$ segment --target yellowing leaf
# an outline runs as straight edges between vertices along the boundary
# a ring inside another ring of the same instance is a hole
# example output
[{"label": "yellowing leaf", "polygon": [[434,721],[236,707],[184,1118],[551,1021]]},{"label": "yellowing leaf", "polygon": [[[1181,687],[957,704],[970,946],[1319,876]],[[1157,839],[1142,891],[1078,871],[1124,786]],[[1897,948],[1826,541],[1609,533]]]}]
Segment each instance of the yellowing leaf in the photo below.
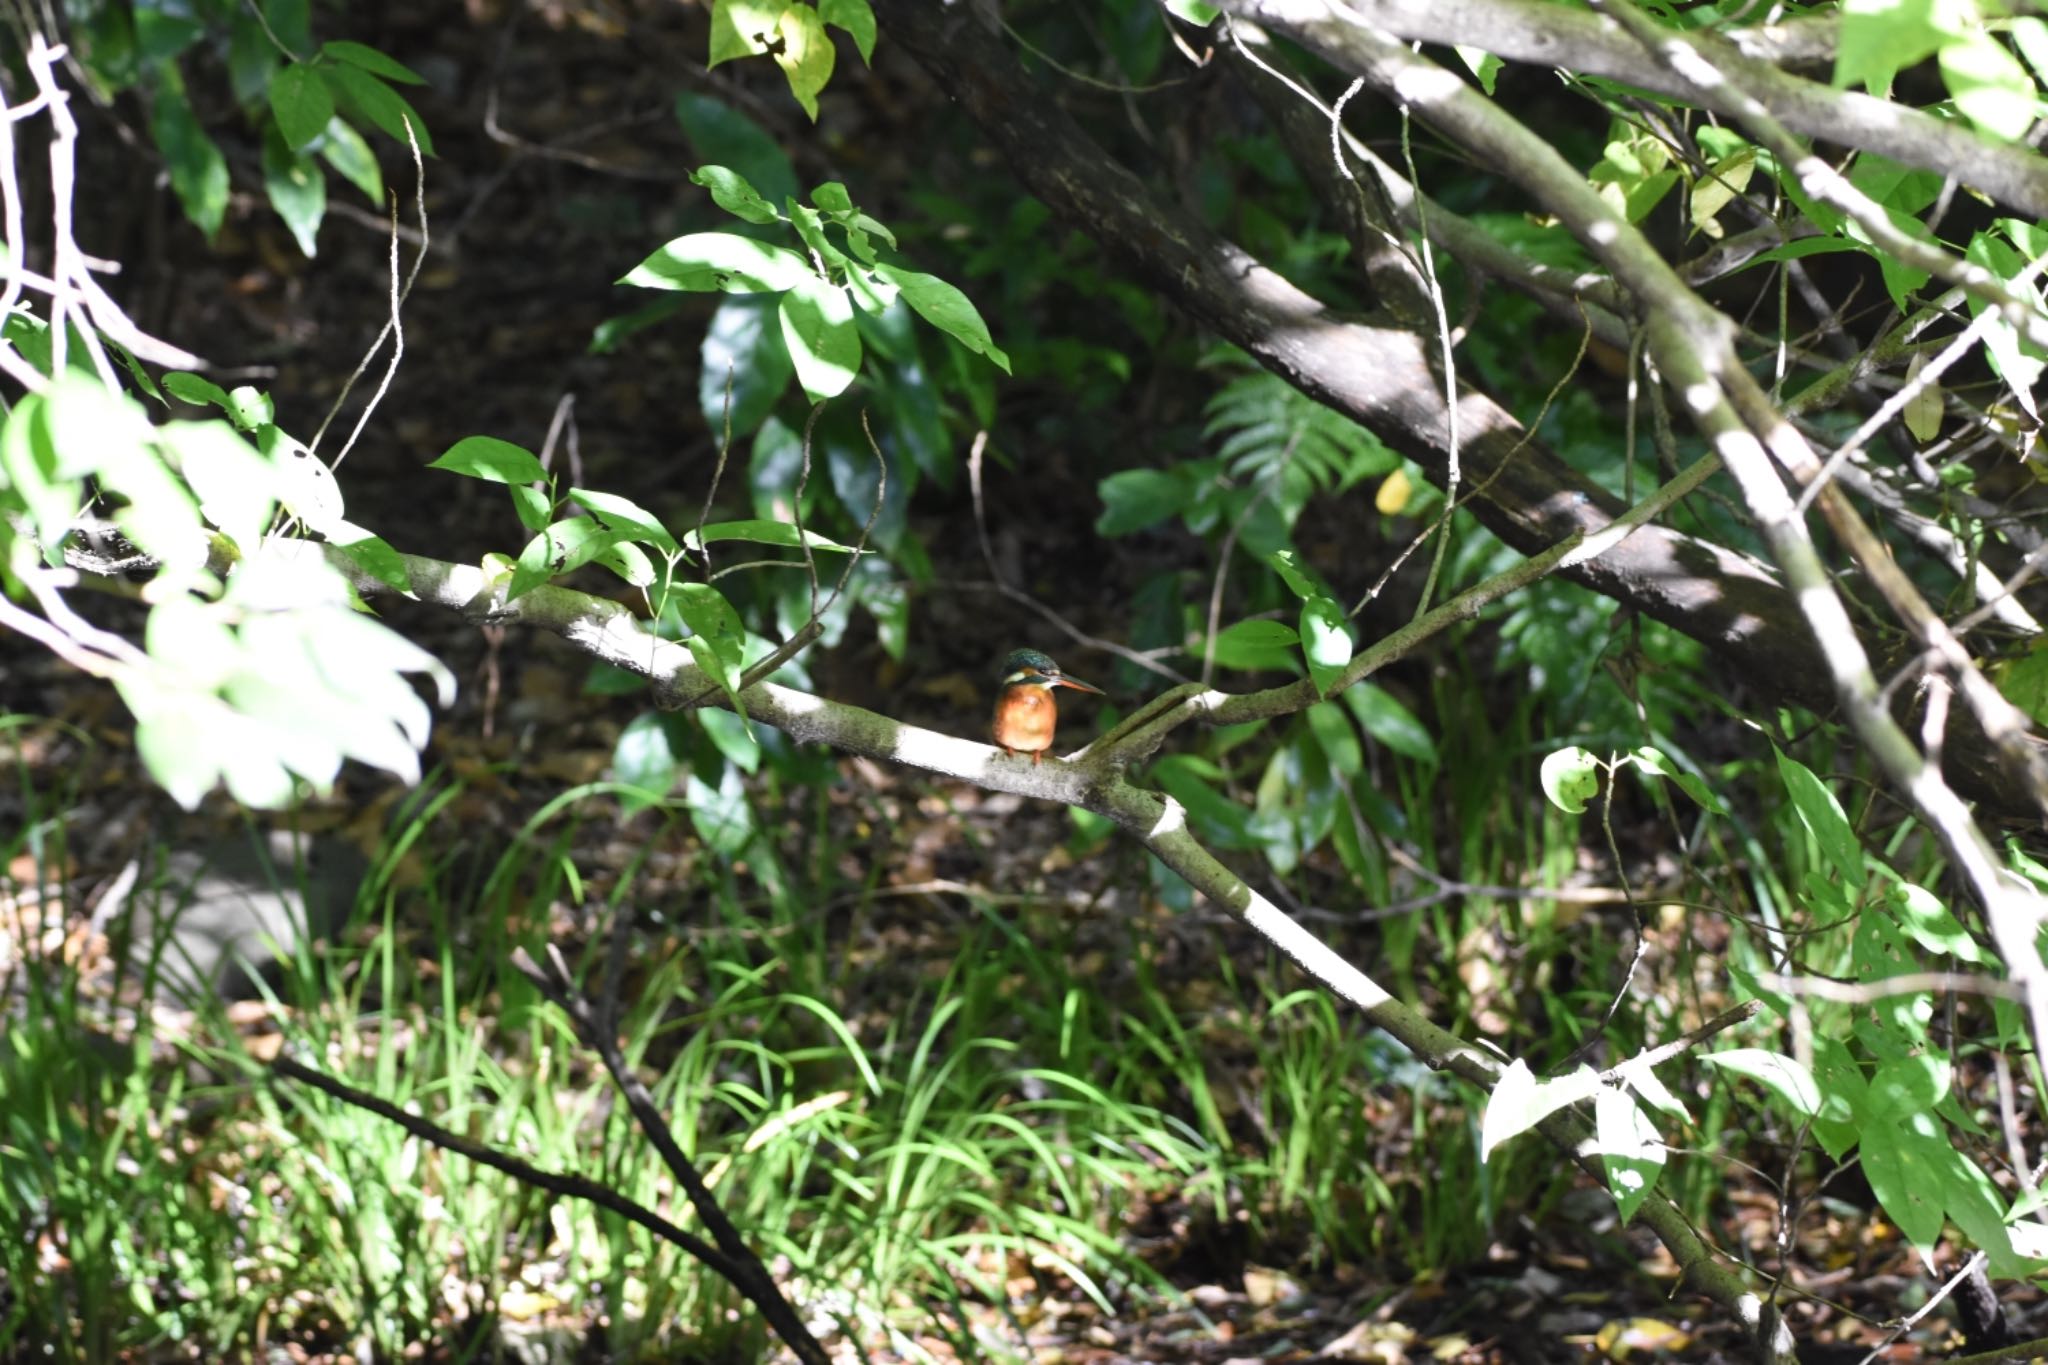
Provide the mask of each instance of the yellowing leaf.
[{"label": "yellowing leaf", "polygon": [[1594,1343],[1608,1359],[1623,1360],[1638,1352],[1663,1354],[1685,1350],[1692,1344],[1691,1336],[1680,1328],[1653,1318],[1642,1317],[1607,1322],[1595,1335]]},{"label": "yellowing leaf", "polygon": [[805,3],[797,3],[784,10],[776,26],[776,32],[781,44],[780,50],[771,49],[771,54],[786,75],[793,95],[815,123],[818,116],[817,96],[829,81],[835,59],[835,51],[817,10]]},{"label": "yellowing leaf", "polygon": [[1376,491],[1374,500],[1376,509],[1383,515],[1399,515],[1405,510],[1411,498],[1412,484],[1405,470],[1397,468],[1387,476]]},{"label": "yellowing leaf", "polygon": [[[1939,383],[1928,383],[1920,388],[1908,402],[1902,415],[1906,427],[1920,444],[1925,445],[1933,441],[1940,432],[1943,413],[1943,392]],[[1908,370],[1907,379],[1909,384],[1914,382],[1925,362],[1925,352],[1917,353]]]},{"label": "yellowing leaf", "polygon": [[714,67],[727,60],[763,54],[769,51],[783,12],[788,8],[790,0],[715,0],[712,9],[708,65]]},{"label": "yellowing leaf", "polygon": [[1718,238],[1724,233],[1716,215],[1745,189],[1755,169],[1756,157],[1754,148],[1744,147],[1718,160],[1693,187],[1691,206],[1692,221],[1696,229],[1711,237]]}]

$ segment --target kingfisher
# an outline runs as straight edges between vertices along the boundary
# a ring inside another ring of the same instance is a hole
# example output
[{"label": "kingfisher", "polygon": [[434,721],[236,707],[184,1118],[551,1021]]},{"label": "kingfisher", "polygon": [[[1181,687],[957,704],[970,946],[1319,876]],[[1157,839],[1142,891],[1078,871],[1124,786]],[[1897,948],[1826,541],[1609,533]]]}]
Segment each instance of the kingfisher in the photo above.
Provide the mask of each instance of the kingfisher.
[{"label": "kingfisher", "polygon": [[1035,766],[1054,741],[1057,718],[1052,688],[1063,686],[1103,696],[1101,689],[1065,674],[1054,660],[1042,652],[1022,648],[1009,655],[1003,667],[1003,675],[994,710],[992,729],[993,740],[1008,756],[1029,751]]}]

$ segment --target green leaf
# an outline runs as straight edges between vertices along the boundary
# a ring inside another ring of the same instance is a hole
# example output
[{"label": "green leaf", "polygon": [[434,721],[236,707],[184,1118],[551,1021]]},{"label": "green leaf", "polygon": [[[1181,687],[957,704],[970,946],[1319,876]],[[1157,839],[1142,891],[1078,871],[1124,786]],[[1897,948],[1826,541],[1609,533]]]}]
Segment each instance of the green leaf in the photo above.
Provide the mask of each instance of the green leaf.
[{"label": "green leaf", "polygon": [[807,276],[783,295],[778,309],[783,339],[800,385],[813,403],[837,395],[850,385],[858,373],[862,350],[851,301],[844,290]]},{"label": "green leaf", "polygon": [[219,149],[201,127],[179,83],[167,80],[158,87],[153,108],[152,133],[166,161],[173,187],[189,219],[211,240],[223,221],[229,190],[229,179],[225,160]]},{"label": "green leaf", "polygon": [[[749,457],[748,482],[752,505],[758,517],[765,520],[791,520],[795,512],[794,504],[804,459],[802,440],[798,433],[778,418],[770,416],[757,431]],[[807,485],[804,489],[803,516],[809,521],[816,499],[816,489]]]},{"label": "green leaf", "polygon": [[317,231],[324,217],[327,197],[324,174],[314,158],[288,150],[279,137],[264,137],[263,168],[266,193],[270,203],[291,232],[302,253],[310,260],[317,254]]},{"label": "green leaf", "polygon": [[678,612],[695,635],[719,641],[721,650],[729,643],[737,649],[744,646],[745,631],[737,612],[719,591],[707,584],[684,583],[678,585],[672,599]]},{"label": "green leaf", "polygon": [[629,812],[635,812],[659,801],[672,791],[685,768],[670,719],[658,712],[644,712],[633,719],[621,730],[612,755],[612,778],[620,784],[637,789],[638,795],[621,796],[621,805]]},{"label": "green leaf", "polygon": [[[2012,323],[2001,317],[1990,323],[1985,334],[1985,350],[1995,372],[2004,380],[2014,399],[2032,416],[2039,417],[2033,394],[2045,367],[2040,350],[2022,338]],[[2009,287],[2027,267],[2027,261],[1994,233],[1981,231],[1974,235],[1965,252],[1966,260],[1987,270]],[[1974,297],[1968,301],[1973,320],[1989,306]],[[2038,302],[2038,286],[2029,285],[2021,292]]]},{"label": "green leaf", "polygon": [[1193,494],[1187,482],[1171,470],[1133,469],[1110,475],[1098,484],[1098,493],[1104,508],[1095,528],[1098,534],[1111,537],[1125,535],[1151,526],[1183,512],[1191,502]]},{"label": "green leaf", "polygon": [[546,491],[521,483],[507,485],[514,507],[516,517],[524,528],[530,532],[540,532],[553,520],[554,512],[553,500]]},{"label": "green leaf", "polygon": [[691,182],[707,189],[715,203],[727,212],[748,222],[761,225],[775,224],[782,217],[772,204],[763,198],[740,173],[719,165],[705,165],[692,172],[689,178]]},{"label": "green leaf", "polygon": [[277,41],[295,57],[312,51],[310,27],[310,0],[262,0],[262,7],[271,33],[275,34]]},{"label": "green leaf", "polygon": [[188,372],[169,372],[163,376],[163,386],[171,395],[186,403],[196,405],[214,405],[225,411],[232,411],[233,406],[226,391],[216,384],[202,376]]},{"label": "green leaf", "polygon": [[1301,599],[1310,599],[1321,595],[1321,590],[1300,563],[1293,551],[1278,551],[1269,555],[1266,560],[1281,576],[1291,590]]},{"label": "green leaf", "polygon": [[351,523],[343,522],[327,533],[329,542],[366,573],[402,593],[413,592],[411,580],[402,556],[384,540]]},{"label": "green leaf", "polygon": [[833,242],[826,232],[827,219],[818,209],[792,198],[785,201],[784,210],[791,226],[798,234],[807,250],[823,267],[828,277],[843,272],[849,274],[858,273],[854,261]]},{"label": "green leaf", "polygon": [[335,60],[364,70],[388,80],[407,84],[422,85],[426,83],[424,78],[406,66],[372,47],[353,41],[337,40],[325,42],[321,49],[322,53]]},{"label": "green leaf", "polygon": [[778,142],[755,121],[710,95],[686,91],[675,98],[675,115],[696,154],[695,161],[729,167],[749,183],[768,204],[778,204],[797,193],[798,185],[793,168]]},{"label": "green leaf", "polygon": [[1901,882],[1892,887],[1887,903],[1907,933],[1923,948],[1931,953],[1952,955],[1962,960],[1989,967],[1993,965],[1992,955],[1979,945],[1942,902],[1926,889],[1913,883]]},{"label": "green leaf", "polygon": [[665,295],[646,306],[621,316],[606,319],[594,327],[588,353],[594,355],[607,354],[618,348],[626,338],[675,316],[687,306],[687,300],[679,295]]},{"label": "green leaf", "polygon": [[[806,542],[814,549],[851,553],[853,548],[834,541],[818,533],[806,530],[800,537],[797,527],[789,523],[770,520],[751,519],[707,524],[701,528],[701,543],[729,540],[738,540],[797,549]],[[684,546],[694,551],[700,548],[700,532],[691,530],[683,538]]]},{"label": "green leaf", "polygon": [[1833,83],[1840,89],[1863,83],[1872,95],[1888,96],[1895,72],[1918,63],[1958,35],[1942,7],[1925,0],[1843,0]]},{"label": "green leaf", "polygon": [[1595,1097],[1595,1146],[1601,1156],[1609,1188],[1617,1203],[1622,1222],[1626,1224],[1653,1190],[1665,1163],[1664,1147],[1656,1129],[1627,1092],[1614,1086],[1601,1086]]},{"label": "green leaf", "polygon": [[868,0],[819,0],[818,8],[822,22],[846,31],[853,39],[864,63],[872,66],[872,56],[876,35],[876,22]]},{"label": "green leaf", "polygon": [[26,394],[18,401],[0,426],[0,486],[8,486],[19,496],[45,547],[55,547],[80,505],[80,483],[77,475],[65,469],[49,430],[47,400],[40,394]]},{"label": "green leaf", "polygon": [[275,504],[278,483],[273,465],[223,420],[174,422],[158,429],[159,440],[175,457],[183,477],[198,498],[202,515],[246,552],[254,549],[267,527]]},{"label": "green leaf", "polygon": [[1494,96],[1497,77],[1504,64],[1501,58],[1480,48],[1466,45],[1459,45],[1455,48],[1461,59],[1479,82],[1482,90],[1489,97]]},{"label": "green leaf", "polygon": [[818,116],[817,97],[829,81],[836,59],[836,51],[824,28],[817,9],[806,3],[795,3],[784,9],[776,24],[779,46],[771,47],[770,54],[786,76],[791,92],[814,123]]},{"label": "green leaf", "polygon": [[1325,695],[1339,679],[1352,658],[1353,642],[1347,619],[1341,607],[1327,597],[1316,596],[1305,601],[1301,609],[1299,630],[1304,654],[1310,675],[1320,694]]},{"label": "green leaf", "polygon": [[727,860],[743,857],[753,842],[755,823],[741,774],[737,767],[728,765],[717,788],[712,788],[692,772],[686,780],[685,795],[692,824],[707,846]]},{"label": "green leaf", "polygon": [[731,637],[696,634],[686,640],[686,646],[699,667],[716,682],[745,718],[738,690],[743,670],[743,659],[740,643]]},{"label": "green leaf", "polygon": [[517,597],[555,576],[568,573],[592,561],[622,538],[622,533],[591,517],[574,517],[561,520],[547,527],[522,550],[508,593],[508,599]]},{"label": "green leaf", "polygon": [[2006,30],[2037,77],[2048,80],[2048,23],[2037,17],[2025,16],[2011,20]]},{"label": "green leaf", "polygon": [[216,755],[223,751],[222,739],[208,722],[220,709],[205,699],[130,684],[117,679],[121,694],[136,717],[135,748],[153,779],[184,809],[194,810],[218,779],[220,768]]},{"label": "green leaf", "polygon": [[789,6],[790,0],[713,0],[707,67],[714,68],[725,61],[750,56],[765,55],[776,36],[780,17]]},{"label": "green leaf", "polygon": [[1958,108],[1981,132],[2002,141],[2016,141],[2028,132],[2041,110],[2035,85],[2024,66],[1988,31],[1976,28],[1959,41],[1945,43],[1939,52],[1939,65],[1946,85]]},{"label": "green leaf", "polygon": [[1290,668],[1292,661],[1290,647],[1298,643],[1300,637],[1293,628],[1281,622],[1269,620],[1255,620],[1236,623],[1217,634],[1212,655],[1219,666],[1232,669],[1273,670]]},{"label": "green leaf", "polygon": [[1813,1132],[1824,1150],[1838,1160],[1856,1144],[1861,1124],[1861,1115],[1866,1105],[1867,1085],[1861,1069],[1840,1040],[1820,1034],[1814,1040],[1812,1073],[1821,1098],[1821,1108],[1813,1123]]},{"label": "green leaf", "polygon": [[[172,475],[157,450],[155,432],[138,402],[124,394],[104,387],[97,379],[67,368],[47,389],[40,419],[29,428],[31,464],[41,466],[58,480],[95,472],[102,489],[115,491],[129,500],[113,514],[115,522],[132,541],[153,554],[187,563],[193,560],[202,528],[197,503],[186,484]],[[51,543],[77,509],[74,502],[57,528],[43,527]]]},{"label": "green leaf", "polygon": [[1722,231],[1716,216],[1747,188],[1757,166],[1757,155],[1754,147],[1742,147],[1716,160],[1693,186],[1689,208],[1693,226],[1717,237]]},{"label": "green leaf", "polygon": [[1419,719],[1395,697],[1377,684],[1363,681],[1343,693],[1345,702],[1365,732],[1395,752],[1416,761],[1436,765],[1440,757],[1432,736]]},{"label": "green leaf", "polygon": [[759,744],[748,726],[738,715],[718,708],[702,707],[693,712],[703,729],[723,756],[747,774],[752,775],[758,771],[762,756]]},{"label": "green leaf", "polygon": [[635,544],[623,540],[602,546],[592,554],[591,561],[610,570],[631,586],[647,589],[655,584],[660,576],[648,555]]},{"label": "green leaf", "polygon": [[951,336],[970,351],[986,356],[1006,374],[1012,372],[1009,358],[993,341],[985,323],[967,296],[954,286],[931,275],[886,264],[875,266],[876,273],[897,286],[908,305],[930,324]]},{"label": "green leaf", "polygon": [[1824,858],[1840,879],[1843,889],[1852,897],[1860,893],[1866,878],[1861,844],[1835,797],[1810,770],[1774,747],[1778,769],[1789,796],[1802,821],[1814,837]]},{"label": "green leaf", "polygon": [[900,582],[887,579],[868,578],[858,581],[859,603],[875,622],[878,637],[887,655],[899,664],[906,655],[909,624],[909,595]]},{"label": "green leaf", "polygon": [[137,54],[149,65],[163,64],[174,58],[205,35],[205,26],[196,20],[168,12],[168,7],[143,4],[134,7],[132,13]]},{"label": "green leaf", "polygon": [[1593,754],[1579,746],[1569,746],[1546,755],[1540,767],[1540,785],[1549,799],[1564,812],[1575,815],[1583,813],[1591,799],[1598,793],[1600,762]]},{"label": "green leaf", "polygon": [[152,608],[145,626],[144,642],[151,659],[180,676],[178,684],[200,694],[210,693],[246,664],[239,641],[227,622],[225,610],[217,603],[205,603],[190,594],[170,597]]},{"label": "green leaf", "polygon": [[1869,1079],[1867,1100],[1859,1116],[1866,1121],[1900,1121],[1908,1116],[1929,1111],[1949,1092],[1951,1077],[1946,1057],[1938,1054],[1917,1054],[1882,1060]]},{"label": "green leaf", "polygon": [[545,528],[531,537],[515,560],[513,571],[507,587],[507,600],[513,600],[547,582],[553,573],[552,557],[555,547]]},{"label": "green leaf", "polygon": [[264,428],[273,426],[275,421],[275,404],[267,393],[248,385],[239,385],[228,393],[227,414],[236,425],[246,432],[259,432]]},{"label": "green leaf", "polygon": [[701,349],[698,376],[698,401],[707,428],[721,439],[725,430],[728,378],[730,382],[730,423],[735,440],[752,434],[771,413],[795,373],[771,297],[756,295],[724,298],[707,327]]},{"label": "green leaf", "polygon": [[445,470],[489,482],[520,483],[547,482],[548,475],[538,458],[522,447],[496,438],[474,435],[458,441],[427,467]]},{"label": "green leaf", "polygon": [[1339,777],[1348,780],[1358,777],[1363,771],[1363,751],[1357,735],[1343,708],[1332,702],[1317,702],[1304,713],[1308,725],[1331,768]]},{"label": "green leaf", "polygon": [[1717,814],[1726,814],[1728,809],[1724,802],[1698,778],[1677,768],[1670,758],[1657,748],[1645,745],[1640,747],[1629,755],[1641,771],[1667,779],[1675,783],[1703,808]]},{"label": "green leaf", "polygon": [[1939,1140],[1909,1125],[1875,1124],[1865,1128],[1860,1148],[1865,1175],[1887,1214],[1910,1244],[1928,1254],[1940,1237],[1945,1220],[1941,1197]]},{"label": "green leaf", "polygon": [[[872,514],[875,518],[870,540],[905,559],[905,571],[916,575],[910,563],[918,551],[915,543],[902,544],[911,481],[904,476],[900,463],[892,458],[879,462],[850,421],[829,421],[819,424],[827,469],[833,489],[850,522],[863,525]],[[879,571],[880,561],[871,561],[869,567]],[[881,486],[886,472],[886,486]]]},{"label": "green leaf", "polygon": [[648,288],[743,294],[784,291],[817,278],[807,260],[789,250],[728,233],[710,232],[690,234],[670,241],[627,274],[619,283]]},{"label": "green leaf", "polygon": [[631,539],[642,541],[673,554],[678,548],[678,542],[655,516],[627,498],[594,490],[572,489],[566,494],[569,499],[585,509],[598,524]]},{"label": "green leaf", "polygon": [[1219,776],[1212,765],[1185,754],[1176,754],[1154,764],[1154,776],[1161,788],[1185,808],[1199,835],[1208,842],[1227,849],[1248,849],[1258,844],[1249,828],[1250,814],[1244,807],[1216,790],[1212,783]]},{"label": "green leaf", "polygon": [[1200,27],[1205,27],[1212,23],[1221,12],[1216,6],[1203,0],[1164,0],[1166,11],[1185,22]]},{"label": "green leaf", "polygon": [[1583,1065],[1570,1075],[1539,1082],[1519,1057],[1504,1070],[1489,1097],[1482,1120],[1481,1161],[1504,1142],[1531,1129],[1555,1111],[1593,1096],[1602,1088],[1596,1074]]},{"label": "green leaf", "polygon": [[1818,1117],[1822,1111],[1821,1091],[1810,1071],[1796,1059],[1763,1049],[1738,1049],[1702,1054],[1702,1060],[1709,1065],[1758,1082],[1785,1104],[1794,1116],[1801,1119]]},{"label": "green leaf", "polygon": [[1623,201],[1623,213],[1628,222],[1637,223],[1647,216],[1679,181],[1679,172],[1674,169],[1665,169],[1627,186]]},{"label": "green leaf", "polygon": [[335,112],[332,94],[313,71],[301,64],[294,64],[280,70],[269,86],[269,100],[279,132],[291,150],[296,151],[304,148],[323,133]]},{"label": "green leaf", "polygon": [[403,145],[409,145],[408,127],[422,154],[431,158],[435,153],[426,125],[407,100],[378,77],[356,66],[334,65],[315,68],[340,103],[358,112],[371,123]]},{"label": "green leaf", "polygon": [[358,188],[372,203],[382,206],[384,199],[384,184],[380,166],[364,138],[343,119],[336,117],[328,121],[325,130],[325,138],[318,149],[319,155],[345,179]]}]

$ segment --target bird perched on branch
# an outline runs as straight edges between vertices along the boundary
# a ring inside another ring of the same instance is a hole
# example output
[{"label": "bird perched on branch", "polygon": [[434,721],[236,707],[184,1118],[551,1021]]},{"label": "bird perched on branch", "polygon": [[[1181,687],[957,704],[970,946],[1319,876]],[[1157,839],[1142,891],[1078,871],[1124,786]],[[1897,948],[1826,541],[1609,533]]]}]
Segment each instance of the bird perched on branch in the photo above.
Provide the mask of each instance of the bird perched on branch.
[{"label": "bird perched on branch", "polygon": [[1063,686],[1102,696],[1101,689],[1064,674],[1059,665],[1045,653],[1027,649],[1014,651],[1004,663],[1000,689],[996,700],[992,725],[993,740],[1008,756],[1029,751],[1036,766],[1044,751],[1052,746],[1058,717],[1051,689]]}]

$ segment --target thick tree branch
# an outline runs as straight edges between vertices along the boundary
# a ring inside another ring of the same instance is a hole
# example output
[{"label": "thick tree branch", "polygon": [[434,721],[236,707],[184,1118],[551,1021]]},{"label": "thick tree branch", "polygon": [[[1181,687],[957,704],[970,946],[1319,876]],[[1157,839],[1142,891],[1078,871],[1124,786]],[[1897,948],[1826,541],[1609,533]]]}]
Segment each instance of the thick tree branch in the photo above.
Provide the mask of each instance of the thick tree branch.
[{"label": "thick tree branch", "polygon": [[[1298,33],[1367,26],[1399,40],[1474,46],[1507,60],[1568,69],[1579,74],[1607,77],[1725,114],[1735,112],[1727,86],[1700,82],[1653,59],[1613,18],[1539,0],[1261,0],[1258,4],[1225,6],[1233,12]],[[1896,161],[1958,180],[2033,218],[2048,217],[2048,166],[2026,146],[1994,143],[1960,122],[1943,121],[1915,109],[1794,75],[1745,50],[1768,51],[1770,41],[1752,37],[1740,45],[1702,28],[1688,35],[1712,66],[1756,96],[1780,123],[1802,135],[1878,153]],[[1780,34],[1788,48],[1810,49],[1821,32],[1800,25],[1793,35]]]},{"label": "thick tree branch", "polygon": [[[1441,482],[1448,463],[1450,417],[1425,334],[1341,317],[1179,208],[1160,199],[1084,134],[1027,76],[997,40],[933,0],[879,0],[876,9],[895,39],[911,50],[1007,156],[1020,180],[1051,207],[1089,232],[1192,316],[1316,399],[1366,426]],[[1596,559],[1567,570],[1567,576],[1643,611],[1726,653],[1752,677],[1784,679],[1802,700],[1826,705],[1824,689],[1805,688],[1817,662],[1789,599],[1767,567],[1724,548],[1656,526],[1646,526]],[[1576,534],[1595,537],[1621,514],[1620,502],[1562,462],[1485,394],[1463,394],[1459,414],[1466,483],[1487,488],[1471,509],[1490,530],[1526,553],[1537,553]]]}]

